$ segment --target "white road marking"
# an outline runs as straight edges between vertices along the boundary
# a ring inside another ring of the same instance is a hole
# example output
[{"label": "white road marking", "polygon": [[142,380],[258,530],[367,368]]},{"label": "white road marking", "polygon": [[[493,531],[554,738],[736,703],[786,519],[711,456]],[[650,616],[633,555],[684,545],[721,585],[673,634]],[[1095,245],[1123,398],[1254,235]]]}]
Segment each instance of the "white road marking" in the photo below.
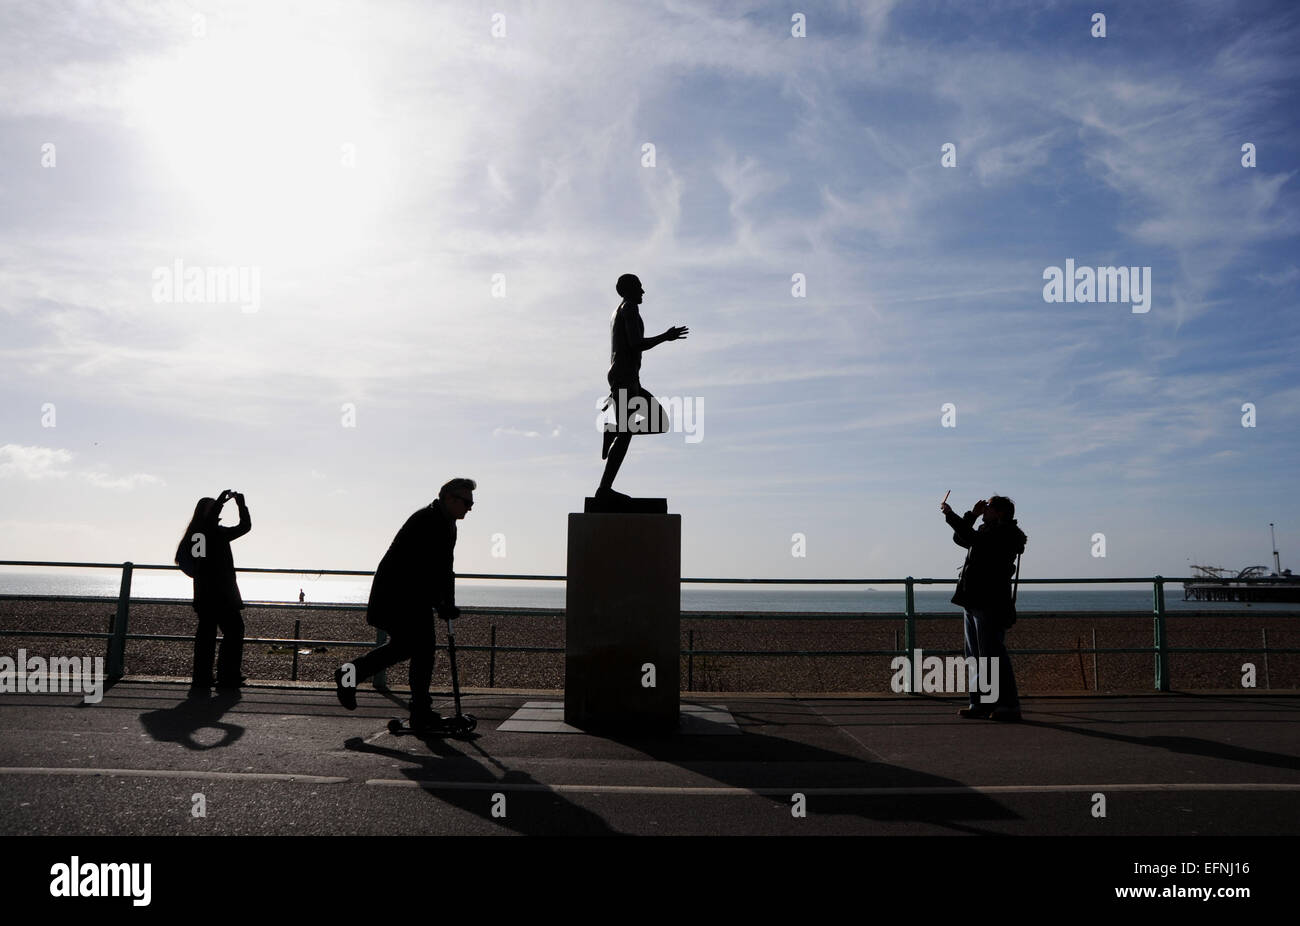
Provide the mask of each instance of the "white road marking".
[{"label": "white road marking", "polygon": [[196,770],[119,769],[35,767],[0,767],[0,774],[23,775],[65,775],[72,776],[192,778],[215,780],[273,781],[286,781],[321,784],[343,783],[351,780],[345,777],[319,776],[301,774],[277,773],[224,772]]},{"label": "white road marking", "polygon": [[[482,790],[528,792],[689,795],[712,796],[786,796],[797,792],[812,796],[927,796],[1102,792],[1300,792],[1300,783],[1142,783],[958,786],[906,788],[876,787],[791,787],[677,786],[577,784],[514,783],[495,781],[448,781],[380,778],[364,780],[365,785],[433,790]],[[243,781],[280,781],[325,784],[346,783],[353,780],[346,777],[282,773],[227,772],[196,770],[29,767],[0,767],[0,774],[58,776],[188,778]]]},{"label": "white road marking", "polygon": [[908,788],[797,787],[775,788],[747,788],[724,786],[675,786],[597,785],[486,782],[424,781],[409,779],[368,779],[366,785],[444,790],[488,790],[499,791],[728,796],[744,795],[785,796],[798,792],[806,795],[827,796],[932,796],[984,794],[1108,792],[1190,792],[1223,791],[1278,792],[1300,791],[1300,784],[1232,783],[1177,783],[1066,785],[1002,785],[992,786]]}]

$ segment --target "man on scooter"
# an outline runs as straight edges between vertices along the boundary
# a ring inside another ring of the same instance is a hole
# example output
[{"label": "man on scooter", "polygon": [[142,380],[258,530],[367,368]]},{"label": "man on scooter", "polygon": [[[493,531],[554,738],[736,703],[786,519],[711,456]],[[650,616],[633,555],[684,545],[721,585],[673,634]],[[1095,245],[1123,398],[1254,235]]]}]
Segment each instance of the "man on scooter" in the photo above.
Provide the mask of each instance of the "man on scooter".
[{"label": "man on scooter", "polygon": [[475,481],[458,477],[443,485],[435,502],[409,516],[376,569],[367,607],[367,623],[389,633],[388,642],[335,671],[336,693],[341,704],[350,711],[356,708],[356,683],[405,660],[410,660],[410,726],[417,731],[436,729],[445,720],[431,709],[430,689],[434,664],[435,640],[432,610],[445,620],[453,620],[460,615],[455,603],[453,553],[457,537],[456,521],[463,519],[472,507]]}]

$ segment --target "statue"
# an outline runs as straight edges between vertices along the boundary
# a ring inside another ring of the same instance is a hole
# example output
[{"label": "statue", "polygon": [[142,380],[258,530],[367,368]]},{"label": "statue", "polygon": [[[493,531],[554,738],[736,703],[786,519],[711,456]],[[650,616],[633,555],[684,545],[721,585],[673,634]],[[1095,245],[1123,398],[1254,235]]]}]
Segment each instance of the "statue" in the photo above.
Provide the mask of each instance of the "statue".
[{"label": "statue", "polygon": [[625,511],[638,509],[633,498],[613,490],[612,485],[625,458],[633,436],[639,434],[661,434],[670,430],[670,422],[664,409],[655,397],[641,385],[639,377],[642,353],[661,343],[686,338],[689,328],[671,327],[659,335],[647,339],[639,309],[644,293],[640,280],[634,274],[624,274],[617,279],[616,290],[623,299],[611,317],[611,363],[607,378],[611,393],[601,410],[613,409],[615,420],[606,424],[603,436],[602,457],[606,462],[600,483],[588,511]]}]

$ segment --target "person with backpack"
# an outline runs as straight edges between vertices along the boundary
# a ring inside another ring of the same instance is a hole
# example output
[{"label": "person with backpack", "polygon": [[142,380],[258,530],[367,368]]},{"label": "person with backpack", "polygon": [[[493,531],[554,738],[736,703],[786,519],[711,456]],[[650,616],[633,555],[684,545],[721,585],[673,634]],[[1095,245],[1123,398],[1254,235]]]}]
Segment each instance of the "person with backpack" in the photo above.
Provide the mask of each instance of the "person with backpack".
[{"label": "person with backpack", "polygon": [[[1005,642],[1005,631],[1016,621],[1012,575],[1018,576],[1018,557],[1024,551],[1027,538],[1016,522],[1014,504],[1010,498],[996,495],[976,502],[972,509],[959,518],[945,500],[940,506],[946,521],[954,529],[953,542],[969,550],[951,601],[964,609],[965,657],[998,659],[997,700],[991,705],[979,703],[975,694],[981,686],[970,683],[971,703],[957,713],[964,718],[988,718],[1000,721],[1020,721],[1021,713],[1018,691]],[[982,514],[983,522],[977,530],[972,525]]]},{"label": "person with backpack", "polygon": [[[185,574],[193,579],[193,605],[198,617],[190,697],[207,697],[214,684],[219,691],[237,691],[247,679],[241,673],[244,627],[241,611],[244,605],[237,583],[230,542],[251,531],[251,518],[242,493],[225,490],[215,499],[208,497],[199,499],[189,524],[177,548],[175,562]],[[220,525],[221,507],[232,498],[238,506],[239,522],[233,528]],[[213,659],[218,628],[223,635],[216,661],[216,674],[213,678]]]}]

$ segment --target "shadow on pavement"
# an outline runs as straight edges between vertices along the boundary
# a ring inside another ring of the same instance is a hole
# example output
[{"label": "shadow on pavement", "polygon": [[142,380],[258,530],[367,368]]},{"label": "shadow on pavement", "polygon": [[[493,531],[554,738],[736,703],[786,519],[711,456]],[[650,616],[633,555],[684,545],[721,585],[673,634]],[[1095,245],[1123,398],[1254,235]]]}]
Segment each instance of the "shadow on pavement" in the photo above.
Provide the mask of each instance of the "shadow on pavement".
[{"label": "shadow on pavement", "polygon": [[[140,715],[140,721],[154,741],[178,743],[188,749],[199,751],[230,746],[244,734],[245,728],[236,724],[221,722],[221,717],[238,703],[240,696],[238,692],[220,694],[208,699],[185,699],[174,707],[147,712]],[[220,738],[210,742],[199,740],[198,735],[201,730],[221,730]]]},{"label": "shadow on pavement", "polygon": [[[609,740],[637,750],[653,761],[673,764],[731,787],[777,789],[787,793],[763,796],[790,813],[793,793],[805,793],[809,814],[850,816],[878,821],[927,823],[962,833],[983,834],[995,832],[977,826],[980,821],[1021,819],[1018,815],[993,798],[968,788],[963,782],[840,752],[794,739],[789,728],[813,726],[824,730],[833,724],[783,703],[774,711],[755,705],[731,713],[742,730],[742,736],[684,736],[676,733],[657,736],[608,736]],[[876,795],[844,795],[807,793],[836,788],[897,789],[899,793]],[[952,788],[952,794],[906,794],[906,790]]]},{"label": "shadow on pavement", "polygon": [[[970,789],[962,782],[864,758],[798,740],[795,728],[812,726],[823,736],[833,725],[804,711],[789,712],[788,705],[772,705],[770,710],[737,711],[732,714],[744,732],[741,736],[681,735],[532,734],[572,742],[574,759],[589,754],[602,743],[614,744],[651,762],[669,764],[735,789],[775,791],[761,795],[779,813],[791,814],[793,794],[804,792],[809,815],[840,815],[884,822],[921,822],[959,833],[991,833],[979,823],[1020,819],[1018,815],[993,798]],[[476,735],[467,740],[420,737],[432,754],[424,756],[369,743],[355,737],[343,744],[349,749],[385,756],[403,763],[402,774],[411,780],[468,783],[472,789],[440,788],[426,792],[433,798],[486,818],[493,784],[537,787],[537,792],[505,790],[510,809],[508,817],[493,821],[523,834],[613,835],[618,833],[597,813],[577,805],[525,773],[512,770],[482,747],[487,738]],[[953,793],[822,794],[819,789],[953,789]],[[779,829],[783,816],[769,822]]]},{"label": "shadow on pavement", "polygon": [[1027,726],[1057,730],[1069,733],[1152,748],[1159,748],[1179,753],[1292,770],[1300,770],[1300,757],[1236,746],[1223,742],[1183,736],[1136,736],[1085,728],[1068,724],[1032,720],[1021,722]]},{"label": "shadow on pavement", "polygon": [[[428,796],[525,835],[622,835],[609,827],[600,816],[574,804],[525,773],[511,770],[492,757],[478,745],[479,735],[473,734],[465,740],[445,739],[434,735],[414,736],[428,746],[432,755],[424,756],[368,743],[358,736],[344,742],[346,749],[384,756],[406,763],[400,772],[414,782],[451,781],[484,787],[425,789]],[[537,793],[505,790],[505,815],[496,819],[491,814],[493,785],[538,787]],[[476,753],[502,773],[499,777],[471,756]]]}]

